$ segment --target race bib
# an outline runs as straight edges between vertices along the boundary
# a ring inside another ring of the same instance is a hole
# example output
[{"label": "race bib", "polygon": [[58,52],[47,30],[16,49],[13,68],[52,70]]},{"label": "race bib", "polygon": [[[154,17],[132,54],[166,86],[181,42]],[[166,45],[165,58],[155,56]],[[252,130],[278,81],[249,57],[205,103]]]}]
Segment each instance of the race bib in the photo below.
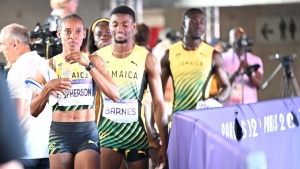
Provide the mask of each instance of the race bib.
[{"label": "race bib", "polygon": [[230,98],[230,102],[233,103],[238,104],[242,103],[242,85],[238,83],[233,83],[232,85],[232,89]]},{"label": "race bib", "polygon": [[58,103],[62,106],[84,105],[92,105],[94,100],[93,91],[92,79],[74,79],[76,80],[72,80],[72,88],[65,97],[60,99]]},{"label": "race bib", "polygon": [[109,99],[105,99],[104,104],[102,116],[107,118],[115,122],[120,123],[129,123],[138,121],[138,100],[134,99],[121,99],[116,102],[113,102],[113,101]]},{"label": "race bib", "polygon": [[222,107],[223,105],[214,99],[208,98],[210,99],[204,100],[206,101],[201,101],[197,102],[196,109],[204,109],[211,108]]}]

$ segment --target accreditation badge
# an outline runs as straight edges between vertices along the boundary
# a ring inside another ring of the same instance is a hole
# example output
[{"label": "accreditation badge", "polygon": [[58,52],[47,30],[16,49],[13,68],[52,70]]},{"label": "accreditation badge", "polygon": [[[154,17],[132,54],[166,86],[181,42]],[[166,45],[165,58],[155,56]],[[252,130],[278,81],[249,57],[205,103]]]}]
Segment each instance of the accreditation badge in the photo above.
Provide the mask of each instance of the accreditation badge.
[{"label": "accreditation badge", "polygon": [[120,123],[128,123],[137,122],[138,120],[138,100],[136,99],[120,99],[116,102],[114,102],[111,100],[107,98],[106,98],[104,102],[103,113],[102,111],[102,116],[107,118],[115,122]]}]

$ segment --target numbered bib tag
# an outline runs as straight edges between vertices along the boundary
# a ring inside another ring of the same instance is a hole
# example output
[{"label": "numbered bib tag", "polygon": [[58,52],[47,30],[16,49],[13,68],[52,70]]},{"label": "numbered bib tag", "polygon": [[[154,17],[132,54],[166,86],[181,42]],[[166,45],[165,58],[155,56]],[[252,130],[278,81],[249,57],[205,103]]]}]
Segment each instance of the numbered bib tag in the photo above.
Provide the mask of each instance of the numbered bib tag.
[{"label": "numbered bib tag", "polygon": [[93,91],[92,79],[75,79],[77,80],[72,80],[72,88],[65,97],[60,99],[59,101],[59,105],[65,106],[82,105],[92,105],[94,100]]},{"label": "numbered bib tag", "polygon": [[130,123],[138,121],[138,100],[134,99],[121,99],[116,102],[114,102],[111,100],[107,98],[104,102],[103,113],[102,112],[103,117],[105,117],[115,122],[122,123]]},{"label": "numbered bib tag", "polygon": [[233,103],[239,104],[242,103],[242,85],[238,83],[235,83],[235,81],[232,85],[232,89],[230,97],[230,102]]},{"label": "numbered bib tag", "polygon": [[222,107],[223,105],[214,99],[208,99],[204,101],[199,101],[196,106],[196,109],[202,109],[211,108]]}]

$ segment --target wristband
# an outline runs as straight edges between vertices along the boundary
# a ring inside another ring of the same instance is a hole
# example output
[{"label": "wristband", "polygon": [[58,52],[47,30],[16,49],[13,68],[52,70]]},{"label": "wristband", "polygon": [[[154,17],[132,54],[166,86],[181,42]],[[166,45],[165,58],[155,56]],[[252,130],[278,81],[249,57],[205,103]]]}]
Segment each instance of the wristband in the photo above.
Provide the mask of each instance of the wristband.
[{"label": "wristband", "polygon": [[88,66],[87,68],[86,66],[86,70],[89,71],[94,68],[94,66],[92,62],[90,62]]}]

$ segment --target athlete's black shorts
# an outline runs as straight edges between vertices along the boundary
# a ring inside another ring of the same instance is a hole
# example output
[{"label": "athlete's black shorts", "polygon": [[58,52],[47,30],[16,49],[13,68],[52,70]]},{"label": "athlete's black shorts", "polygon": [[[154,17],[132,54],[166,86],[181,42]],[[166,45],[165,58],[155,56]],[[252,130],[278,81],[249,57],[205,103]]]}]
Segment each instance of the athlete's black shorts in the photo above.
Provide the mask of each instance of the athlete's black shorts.
[{"label": "athlete's black shorts", "polygon": [[81,151],[88,149],[92,149],[99,153],[100,153],[100,143],[98,135],[98,130],[97,130],[95,122],[52,122],[50,132],[49,138],[48,149],[49,155],[57,154],[62,153],[71,153],[75,155],[76,154]]},{"label": "athlete's black shorts", "polygon": [[124,156],[124,159],[128,162],[135,162],[149,157],[148,149],[144,150],[136,150],[122,149],[112,148],[112,150],[113,150],[120,153]]}]

